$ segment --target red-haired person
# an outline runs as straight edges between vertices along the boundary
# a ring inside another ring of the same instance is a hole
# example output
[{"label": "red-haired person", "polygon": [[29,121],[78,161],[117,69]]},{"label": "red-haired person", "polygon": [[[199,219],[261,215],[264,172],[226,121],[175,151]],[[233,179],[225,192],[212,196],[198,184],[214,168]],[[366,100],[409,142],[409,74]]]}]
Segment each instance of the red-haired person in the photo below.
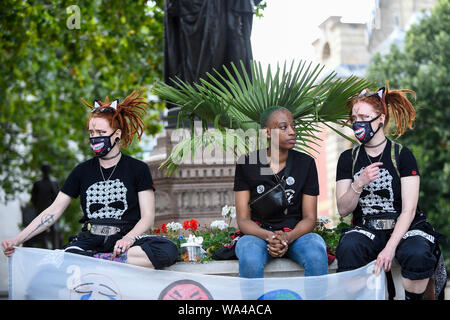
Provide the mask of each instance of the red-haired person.
[{"label": "red-haired person", "polygon": [[122,153],[120,147],[127,148],[136,136],[140,139],[144,129],[142,118],[147,104],[139,92],[134,91],[121,102],[115,100],[110,103],[107,97],[104,102],[95,100],[93,107],[83,100],[85,105],[91,108],[86,127],[94,157],[77,165],[69,175],[53,203],[43,211],[22,231],[14,238],[2,241],[2,248],[6,257],[14,253],[14,247],[46,230],[58,220],[73,199],[79,197],[84,215],[80,221],[83,225],[80,233],[71,237],[69,243],[63,247],[64,251],[152,268],[160,269],[175,263],[178,256],[177,246],[167,238],[143,235],[153,227],[155,212],[154,186],[148,164]]},{"label": "red-haired person", "polygon": [[347,271],[363,266],[376,259],[374,271],[378,275],[382,269],[390,271],[394,257],[399,261],[406,299],[422,299],[430,277],[433,275],[438,258],[435,253],[438,248],[438,235],[427,221],[424,214],[417,209],[420,184],[419,169],[415,158],[410,149],[386,138],[391,123],[395,124],[392,134],[400,137],[409,127],[411,130],[416,114],[415,109],[404,93],[416,94],[410,90],[395,90],[389,91],[387,86],[373,92],[365,90],[350,99],[347,104],[349,111],[349,120],[352,124],[355,136],[361,144],[343,152],[338,160],[336,179],[336,197],[339,214],[344,217],[353,212],[353,227],[343,232],[336,253],[338,264],[338,271]]}]

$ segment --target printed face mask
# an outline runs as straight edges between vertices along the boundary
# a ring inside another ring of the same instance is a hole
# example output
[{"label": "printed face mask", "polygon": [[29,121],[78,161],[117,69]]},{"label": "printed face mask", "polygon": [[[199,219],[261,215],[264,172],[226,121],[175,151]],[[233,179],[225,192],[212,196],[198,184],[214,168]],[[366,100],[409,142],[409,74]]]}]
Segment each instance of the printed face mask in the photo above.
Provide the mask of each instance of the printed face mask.
[{"label": "printed face mask", "polygon": [[115,130],[112,134],[108,136],[104,136],[94,137],[90,138],[90,146],[96,157],[103,157],[107,155],[115,145],[116,143],[115,141],[113,145],[111,145],[110,137],[111,139],[112,135],[117,131]]},{"label": "printed face mask", "polygon": [[371,123],[377,119],[382,115],[380,113],[378,116],[373,119],[369,121],[357,121],[353,123],[353,128],[355,136],[362,144],[369,142],[382,126],[381,122],[377,130],[374,132],[372,128]]}]

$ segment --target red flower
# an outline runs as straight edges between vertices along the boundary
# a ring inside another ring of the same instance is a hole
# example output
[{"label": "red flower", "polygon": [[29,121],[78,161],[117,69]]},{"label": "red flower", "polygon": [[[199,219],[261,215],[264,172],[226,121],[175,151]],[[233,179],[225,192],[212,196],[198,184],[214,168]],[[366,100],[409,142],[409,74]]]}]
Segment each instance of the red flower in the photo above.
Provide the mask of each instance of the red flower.
[{"label": "red flower", "polygon": [[183,229],[188,230],[190,228],[190,224],[188,220],[186,220],[185,222],[184,220]]},{"label": "red flower", "polygon": [[155,229],[155,234],[160,234],[161,230],[158,228]]},{"label": "red flower", "polygon": [[166,233],[167,232],[167,228],[166,224],[162,224],[161,229],[163,233]]},{"label": "red flower", "polygon": [[193,219],[191,219],[190,222],[190,228],[195,231],[195,229],[196,231],[198,227],[198,223],[197,220]]},{"label": "red flower", "polygon": [[417,175],[417,171],[415,170],[413,170],[412,173],[413,175]]}]

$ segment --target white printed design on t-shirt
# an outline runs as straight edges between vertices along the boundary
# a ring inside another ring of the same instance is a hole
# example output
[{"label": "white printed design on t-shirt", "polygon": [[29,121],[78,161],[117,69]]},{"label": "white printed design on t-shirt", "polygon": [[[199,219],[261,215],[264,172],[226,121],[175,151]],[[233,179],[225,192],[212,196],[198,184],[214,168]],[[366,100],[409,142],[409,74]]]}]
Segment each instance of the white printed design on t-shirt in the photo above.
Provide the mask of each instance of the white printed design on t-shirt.
[{"label": "white printed design on t-shirt", "polygon": [[126,199],[127,188],[125,186],[118,178],[114,180],[100,181],[90,186],[86,192],[86,210],[88,218],[91,219],[112,218],[120,220],[124,212],[127,210],[128,206]]},{"label": "white printed design on t-shirt", "polygon": [[[393,178],[387,169],[380,168],[379,177],[368,185],[363,188],[364,191],[369,192],[360,197],[359,202],[364,216],[365,215],[372,215],[382,213],[392,212],[395,213],[394,202],[394,195],[393,188],[392,184]],[[358,178],[362,172],[366,168],[363,167],[355,174],[354,179]]]},{"label": "white printed design on t-shirt", "polygon": [[295,192],[293,189],[285,189],[285,194],[287,198],[289,204],[292,204],[293,202],[293,200]]}]

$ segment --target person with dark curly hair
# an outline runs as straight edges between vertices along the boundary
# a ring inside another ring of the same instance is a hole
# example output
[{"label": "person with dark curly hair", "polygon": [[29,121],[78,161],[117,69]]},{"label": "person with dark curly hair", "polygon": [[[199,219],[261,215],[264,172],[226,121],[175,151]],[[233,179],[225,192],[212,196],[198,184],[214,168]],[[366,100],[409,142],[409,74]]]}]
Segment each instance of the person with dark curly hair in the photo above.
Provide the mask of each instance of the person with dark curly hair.
[{"label": "person with dark curly hair", "polygon": [[122,153],[120,147],[127,148],[136,136],[140,139],[144,129],[143,115],[148,104],[141,95],[141,92],[134,91],[121,102],[117,99],[110,102],[107,96],[104,102],[95,100],[93,106],[82,100],[85,105],[91,109],[87,121],[86,129],[89,134],[90,146],[95,156],[75,167],[69,175],[53,203],[39,214],[29,225],[14,238],[2,241],[2,247],[5,255],[10,257],[14,250],[14,246],[18,246],[52,226],[60,217],[73,199],[79,197],[84,215],[80,221],[83,225],[81,233],[70,237],[70,242],[62,248],[68,252],[158,269],[166,267],[176,262],[178,255],[177,245],[165,237],[143,235],[153,226],[155,213],[154,185],[148,165],[144,162]]}]

